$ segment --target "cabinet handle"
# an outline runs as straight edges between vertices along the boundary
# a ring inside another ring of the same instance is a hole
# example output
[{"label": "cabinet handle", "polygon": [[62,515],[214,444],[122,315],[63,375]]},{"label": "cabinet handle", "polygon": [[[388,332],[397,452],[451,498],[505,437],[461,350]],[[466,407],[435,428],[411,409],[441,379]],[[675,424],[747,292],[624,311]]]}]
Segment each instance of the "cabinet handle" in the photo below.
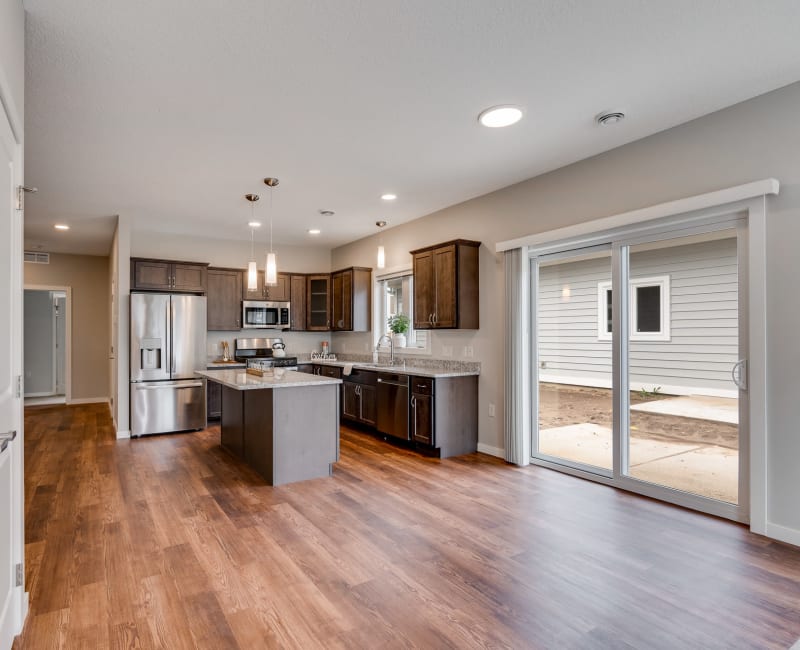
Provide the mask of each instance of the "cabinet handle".
[{"label": "cabinet handle", "polygon": [[416,398],[413,396],[412,395],[411,402],[411,406],[412,408],[416,408]]}]

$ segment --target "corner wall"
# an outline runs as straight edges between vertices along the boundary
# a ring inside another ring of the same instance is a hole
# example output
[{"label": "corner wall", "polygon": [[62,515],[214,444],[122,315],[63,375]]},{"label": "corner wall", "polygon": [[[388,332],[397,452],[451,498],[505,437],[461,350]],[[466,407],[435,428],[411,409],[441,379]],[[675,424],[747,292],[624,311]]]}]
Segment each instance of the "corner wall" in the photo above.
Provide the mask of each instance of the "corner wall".
[{"label": "corner wall", "polygon": [[[800,437],[796,433],[799,412],[796,397],[800,392],[800,349],[796,334],[800,327],[800,301],[788,298],[795,295],[798,274],[797,251],[800,247],[800,131],[796,123],[800,109],[800,82],[572,165],[446,209],[381,233],[389,267],[410,263],[410,249],[456,238],[481,240],[481,330],[474,332],[434,332],[433,354],[441,357],[444,345],[453,347],[456,359],[467,342],[475,348],[475,359],[482,362],[479,401],[479,442],[487,448],[503,447],[503,345],[505,308],[502,257],[494,254],[495,243],[769,177],[780,180],[781,195],[768,198],[767,228],[768,420],[768,520],[779,536],[800,545],[800,513],[795,496],[800,492],[800,474],[795,470],[800,453]],[[332,262],[335,267],[354,265],[374,266],[377,235],[334,249]],[[334,335],[334,346],[370,344],[370,335]],[[497,404],[497,418],[488,418],[488,402]]]}]

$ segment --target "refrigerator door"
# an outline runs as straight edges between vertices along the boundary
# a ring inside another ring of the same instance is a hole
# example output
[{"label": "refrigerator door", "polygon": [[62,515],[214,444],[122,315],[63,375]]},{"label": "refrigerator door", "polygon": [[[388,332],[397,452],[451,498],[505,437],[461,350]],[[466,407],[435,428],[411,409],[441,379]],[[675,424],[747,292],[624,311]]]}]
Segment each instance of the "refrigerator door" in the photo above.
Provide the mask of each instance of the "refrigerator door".
[{"label": "refrigerator door", "polygon": [[172,353],[170,361],[171,379],[190,379],[195,378],[195,370],[205,370],[207,363],[206,340],[206,297],[190,295],[171,295],[172,326]]},{"label": "refrigerator door", "polygon": [[135,436],[202,429],[206,427],[206,391],[204,378],[186,381],[131,383],[131,435]]},{"label": "refrigerator door", "polygon": [[171,340],[170,313],[170,296],[165,294],[131,294],[130,319],[130,381],[150,381],[170,379]]}]

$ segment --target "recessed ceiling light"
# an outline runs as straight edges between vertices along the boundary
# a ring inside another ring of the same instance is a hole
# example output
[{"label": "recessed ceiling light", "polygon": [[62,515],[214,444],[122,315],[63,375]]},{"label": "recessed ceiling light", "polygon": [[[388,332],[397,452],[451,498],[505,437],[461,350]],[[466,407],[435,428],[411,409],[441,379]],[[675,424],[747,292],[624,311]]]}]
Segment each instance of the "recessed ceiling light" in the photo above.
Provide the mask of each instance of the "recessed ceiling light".
[{"label": "recessed ceiling light", "polygon": [[381,195],[381,199],[385,201],[392,201],[397,199],[397,195],[392,193],[388,193]]},{"label": "recessed ceiling light", "polygon": [[58,230],[60,230],[65,231],[70,229],[70,226],[66,224],[55,224],[54,228]]},{"label": "recessed ceiling light", "polygon": [[318,211],[320,215],[328,217],[328,216],[332,216],[336,213],[335,212],[331,210],[327,210],[321,209]]},{"label": "recessed ceiling light", "polygon": [[261,222],[255,221],[250,221],[249,223],[248,221],[248,226],[252,228],[257,228],[261,226]]},{"label": "recessed ceiling light", "polygon": [[596,123],[602,126],[615,124],[625,119],[625,114],[620,111],[609,111],[598,114],[595,118]]},{"label": "recessed ceiling light", "polygon": [[502,105],[489,108],[480,113],[478,117],[479,122],[484,126],[492,128],[506,127],[517,123],[523,116],[522,110],[518,107],[510,105]]},{"label": "recessed ceiling light", "polygon": [[319,235],[321,232],[321,230],[319,229],[309,229],[307,232],[312,235]]}]

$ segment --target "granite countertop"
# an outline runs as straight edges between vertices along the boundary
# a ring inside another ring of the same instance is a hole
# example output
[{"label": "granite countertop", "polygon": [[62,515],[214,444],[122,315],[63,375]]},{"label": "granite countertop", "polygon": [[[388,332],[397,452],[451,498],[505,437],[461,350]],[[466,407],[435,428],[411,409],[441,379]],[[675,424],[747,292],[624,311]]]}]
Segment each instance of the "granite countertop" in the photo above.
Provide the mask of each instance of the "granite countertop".
[{"label": "granite countertop", "polygon": [[231,369],[204,371],[197,371],[196,374],[236,390],[246,390],[295,387],[335,384],[341,384],[341,380],[278,368],[272,373],[267,373],[262,377],[248,374],[240,369]]},{"label": "granite countertop", "polygon": [[410,365],[403,365],[401,359],[399,365],[396,358],[395,365],[375,364],[367,362],[363,362],[340,360],[331,361],[333,360],[312,359],[314,360],[303,361],[298,363],[304,363],[336,366],[340,367],[351,366],[355,369],[367,370],[379,372],[385,372],[436,378],[441,378],[471,376],[480,376],[480,370],[464,370],[416,366]]},{"label": "granite countertop", "polygon": [[229,369],[246,368],[246,364],[241,362],[235,362],[237,363],[214,361],[207,361],[207,369]]}]

